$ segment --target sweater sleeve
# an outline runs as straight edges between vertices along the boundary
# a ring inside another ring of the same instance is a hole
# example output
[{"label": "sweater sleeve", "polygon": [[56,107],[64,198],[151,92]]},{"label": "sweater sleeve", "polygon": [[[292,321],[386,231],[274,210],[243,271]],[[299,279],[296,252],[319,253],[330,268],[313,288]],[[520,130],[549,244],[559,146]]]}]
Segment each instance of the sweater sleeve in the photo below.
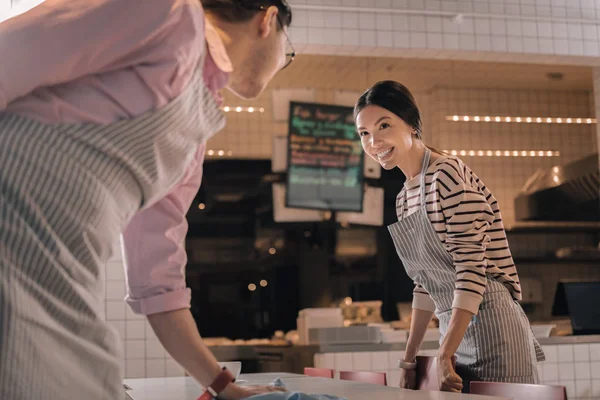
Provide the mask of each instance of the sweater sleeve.
[{"label": "sweater sleeve", "polygon": [[453,168],[451,164],[444,164],[438,172],[437,180],[438,184],[440,208],[444,216],[446,233],[444,247],[452,257],[456,271],[456,275],[453,308],[465,309],[476,315],[486,286],[486,272],[487,262],[485,252],[490,239],[486,232],[495,219],[494,214],[483,193],[468,182],[458,168]]}]

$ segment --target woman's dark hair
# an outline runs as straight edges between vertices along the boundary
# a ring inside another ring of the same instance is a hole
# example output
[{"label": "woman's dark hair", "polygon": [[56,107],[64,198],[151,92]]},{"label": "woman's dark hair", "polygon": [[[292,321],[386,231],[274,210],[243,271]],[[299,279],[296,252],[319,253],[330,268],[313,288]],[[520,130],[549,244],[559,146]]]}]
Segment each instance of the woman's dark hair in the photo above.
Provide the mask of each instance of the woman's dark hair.
[{"label": "woman's dark hair", "polygon": [[226,21],[235,23],[240,22],[245,22],[251,19],[260,11],[265,10],[271,6],[275,6],[279,9],[278,19],[282,26],[278,28],[283,29],[284,26],[290,26],[292,19],[292,11],[286,0],[201,0],[202,5],[205,10],[213,13]]},{"label": "woman's dark hair", "polygon": [[400,118],[415,131],[418,138],[422,140],[422,121],[420,111],[413,96],[407,87],[395,81],[388,80],[378,82],[360,96],[354,108],[354,117],[355,121],[361,110],[370,105],[375,105],[383,108],[395,114]]}]

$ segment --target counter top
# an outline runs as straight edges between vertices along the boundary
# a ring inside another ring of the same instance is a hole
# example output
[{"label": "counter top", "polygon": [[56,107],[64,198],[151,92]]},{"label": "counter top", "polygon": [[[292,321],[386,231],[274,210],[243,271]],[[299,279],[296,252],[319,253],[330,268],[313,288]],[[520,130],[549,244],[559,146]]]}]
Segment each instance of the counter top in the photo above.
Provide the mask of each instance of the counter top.
[{"label": "counter top", "polygon": [[[216,358],[222,361],[231,360],[256,359],[263,352],[267,351],[274,352],[304,351],[315,353],[332,353],[355,352],[402,351],[406,349],[406,343],[375,343],[371,344],[343,344],[335,345],[331,344],[296,346],[211,346],[210,349],[215,354]],[[600,335],[580,335],[578,336],[552,336],[548,338],[539,338],[538,340],[541,345],[552,346],[550,345],[600,343]],[[431,350],[438,349],[439,345],[437,341],[426,341],[421,345],[421,350]]]},{"label": "counter top", "polygon": [[541,345],[551,345],[574,344],[600,343],[600,335],[577,335],[573,336],[553,336],[546,338],[539,338],[538,340]]},{"label": "counter top", "polygon": [[[351,400],[489,400],[510,400],[505,398],[429,391],[414,391],[384,386],[334,379],[316,378],[293,374],[281,373],[269,373],[265,374],[241,374],[239,380],[245,380],[251,384],[266,385],[279,377],[283,382],[289,391],[294,392],[330,394]],[[133,390],[127,391],[132,400],[195,400],[202,394],[202,388],[195,380],[189,377],[178,377],[176,378],[163,378],[129,379],[124,382]]]}]

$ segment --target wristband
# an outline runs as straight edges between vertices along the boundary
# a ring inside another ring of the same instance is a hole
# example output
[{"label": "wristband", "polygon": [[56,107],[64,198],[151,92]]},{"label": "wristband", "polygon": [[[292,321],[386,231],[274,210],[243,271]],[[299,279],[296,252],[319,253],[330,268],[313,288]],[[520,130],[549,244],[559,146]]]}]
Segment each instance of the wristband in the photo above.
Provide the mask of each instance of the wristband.
[{"label": "wristband", "polygon": [[409,362],[402,360],[404,359],[399,359],[398,362],[398,367],[402,369],[408,370],[412,370],[416,369],[417,362]]},{"label": "wristband", "polygon": [[212,400],[217,397],[219,393],[223,391],[229,383],[236,382],[234,377],[224,366],[222,370],[217,376],[213,382],[207,387],[203,393],[197,400]]}]

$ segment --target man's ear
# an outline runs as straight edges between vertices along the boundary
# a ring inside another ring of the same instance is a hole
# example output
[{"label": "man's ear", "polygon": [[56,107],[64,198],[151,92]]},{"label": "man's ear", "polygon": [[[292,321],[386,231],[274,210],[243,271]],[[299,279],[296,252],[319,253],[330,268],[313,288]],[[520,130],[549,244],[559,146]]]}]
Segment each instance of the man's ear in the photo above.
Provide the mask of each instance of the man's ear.
[{"label": "man's ear", "polygon": [[271,6],[263,13],[258,13],[260,21],[259,30],[259,34],[260,38],[264,38],[268,37],[272,30],[277,29],[277,16],[279,11],[276,6]]}]

